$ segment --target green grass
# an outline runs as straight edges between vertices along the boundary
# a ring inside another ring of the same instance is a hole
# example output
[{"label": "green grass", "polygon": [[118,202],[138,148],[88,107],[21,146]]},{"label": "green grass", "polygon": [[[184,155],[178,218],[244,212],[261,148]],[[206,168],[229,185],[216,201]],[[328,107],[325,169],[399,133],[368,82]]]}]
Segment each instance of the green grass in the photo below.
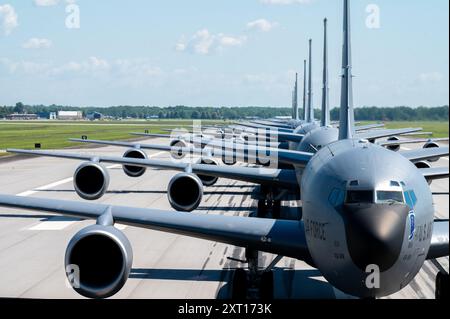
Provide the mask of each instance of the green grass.
[{"label": "green grass", "polygon": [[428,132],[433,132],[432,137],[436,138],[440,138],[449,137],[449,122],[428,122],[424,121],[422,122],[386,122],[386,128],[390,129],[394,129],[412,127],[419,127],[423,128],[423,131]]},{"label": "green grass", "polygon": [[[35,143],[41,143],[43,149],[58,149],[67,147],[71,147],[85,144],[80,144],[69,142],[67,138],[79,138],[83,135],[87,135],[89,139],[112,140],[128,140],[134,137],[128,134],[131,132],[143,132],[146,128],[152,133],[168,133],[161,130],[165,128],[183,127],[187,128],[192,127],[192,121],[184,120],[152,120],[150,121],[133,121],[129,122],[123,121],[82,122],[30,121],[17,122],[9,121],[0,121],[0,157],[8,154],[1,151],[10,148],[16,148],[33,149]],[[386,127],[391,129],[411,127],[421,127],[426,131],[434,132],[433,137],[449,137],[449,129],[448,122],[386,122]],[[202,125],[211,124],[224,124],[224,121],[202,121]]]},{"label": "green grass", "polygon": [[[85,134],[89,139],[112,140],[126,140],[135,138],[128,133],[132,132],[144,132],[147,128],[150,133],[156,133],[171,134],[161,130],[165,128],[171,129],[184,127],[192,129],[192,121],[143,121],[138,123],[134,122],[51,122],[37,122],[33,121],[23,122],[14,122],[4,121],[0,123],[0,150],[4,150],[8,148],[16,148],[33,149],[36,142],[41,144],[43,149],[56,149],[74,146],[78,144],[68,141],[69,138],[79,138]],[[202,125],[219,123],[223,124],[223,122],[202,121]]]}]

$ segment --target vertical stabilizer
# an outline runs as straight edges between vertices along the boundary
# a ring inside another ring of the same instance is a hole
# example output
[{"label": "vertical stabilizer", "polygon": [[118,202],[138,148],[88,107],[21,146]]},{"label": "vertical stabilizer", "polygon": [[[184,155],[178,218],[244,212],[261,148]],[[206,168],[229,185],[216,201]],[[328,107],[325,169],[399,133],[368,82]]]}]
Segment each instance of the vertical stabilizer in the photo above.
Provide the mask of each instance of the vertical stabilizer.
[{"label": "vertical stabilizer", "polygon": [[303,115],[302,119],[305,121],[307,121],[307,115],[306,111],[307,107],[307,85],[307,62],[308,61],[304,60],[304,74],[303,95]]},{"label": "vertical stabilizer", "polygon": [[313,96],[312,85],[312,41],[310,38],[309,43],[309,64],[308,85],[308,96],[307,117],[307,122],[311,124],[314,120]]},{"label": "vertical stabilizer", "polygon": [[294,120],[299,120],[298,103],[298,73],[296,73],[295,87],[294,90]]},{"label": "vertical stabilizer", "polygon": [[342,68],[341,91],[340,117],[339,140],[350,139],[355,135],[354,121],[353,97],[352,76],[352,69],[351,46],[351,36],[350,13],[350,9],[349,0],[344,0],[344,15],[343,30],[344,34],[343,45]]},{"label": "vertical stabilizer", "polygon": [[324,22],[324,44],[323,67],[323,82],[322,101],[322,105],[321,126],[328,126],[331,124],[330,121],[329,95],[329,86],[328,63],[328,54],[327,31],[327,20],[325,17]]}]

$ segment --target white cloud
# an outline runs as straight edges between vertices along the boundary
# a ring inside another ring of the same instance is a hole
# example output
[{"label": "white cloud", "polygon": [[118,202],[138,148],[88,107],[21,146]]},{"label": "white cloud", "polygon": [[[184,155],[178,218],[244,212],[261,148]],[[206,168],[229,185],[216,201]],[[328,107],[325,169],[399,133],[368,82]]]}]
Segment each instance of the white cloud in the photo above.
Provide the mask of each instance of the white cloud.
[{"label": "white cloud", "polygon": [[58,4],[59,2],[59,0],[34,0],[35,5],[40,6],[53,6]]},{"label": "white cloud", "polygon": [[211,34],[208,29],[203,29],[198,31],[188,40],[184,37],[176,44],[175,49],[178,51],[188,51],[194,53],[203,55],[207,55],[212,53],[216,51],[219,51],[227,47],[233,47],[242,45],[246,42],[247,38],[244,36],[238,36],[238,37],[226,35],[222,33],[216,34]]},{"label": "white cloud", "polygon": [[30,38],[29,40],[24,43],[23,43],[22,47],[26,49],[34,49],[49,48],[53,45],[52,44],[51,40],[43,38]]},{"label": "white cloud", "polygon": [[19,26],[18,25],[18,16],[16,12],[15,11],[14,7],[8,4],[4,4],[6,5],[0,5],[0,17],[1,25],[0,27],[6,35],[9,35],[12,31],[14,29]]},{"label": "white cloud", "polygon": [[423,73],[419,75],[418,79],[420,83],[425,84],[434,84],[442,81],[444,77],[443,74],[442,74],[438,72],[432,72],[428,73]]},{"label": "white cloud", "polygon": [[259,19],[248,23],[247,26],[248,29],[256,29],[263,32],[268,32],[270,31],[278,25],[278,23],[276,22],[271,22],[265,19]]},{"label": "white cloud", "polygon": [[261,3],[275,5],[283,5],[300,4],[308,4],[315,0],[260,0]]}]

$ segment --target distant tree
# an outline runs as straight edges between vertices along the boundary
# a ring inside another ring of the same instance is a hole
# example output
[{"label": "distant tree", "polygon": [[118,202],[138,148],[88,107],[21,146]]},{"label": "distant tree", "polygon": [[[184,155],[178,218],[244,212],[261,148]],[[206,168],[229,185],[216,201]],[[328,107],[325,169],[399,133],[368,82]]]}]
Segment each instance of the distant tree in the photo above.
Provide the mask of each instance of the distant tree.
[{"label": "distant tree", "polygon": [[19,103],[16,103],[14,110],[15,113],[23,114],[25,111],[25,107],[22,102],[17,102]]},{"label": "distant tree", "polygon": [[192,111],[191,118],[192,119],[199,119],[200,117],[200,116],[199,112],[195,111],[193,113]]}]

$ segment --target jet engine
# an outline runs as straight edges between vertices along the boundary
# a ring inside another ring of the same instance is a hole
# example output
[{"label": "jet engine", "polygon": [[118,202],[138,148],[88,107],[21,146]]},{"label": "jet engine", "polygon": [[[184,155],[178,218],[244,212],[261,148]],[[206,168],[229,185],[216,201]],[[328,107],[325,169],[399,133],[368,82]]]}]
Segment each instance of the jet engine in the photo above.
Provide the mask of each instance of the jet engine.
[{"label": "jet engine", "polygon": [[172,151],[170,153],[173,159],[178,160],[184,159],[183,158],[187,155],[180,149],[182,148],[186,148],[187,146],[186,142],[182,140],[177,139],[170,141],[170,146],[172,149]]},{"label": "jet engine", "polygon": [[92,298],[107,298],[118,292],[123,286],[127,280],[132,266],[133,255],[130,243],[124,234],[112,226],[93,225],[79,231],[70,241],[66,250],[65,259],[65,263],[66,275],[70,283],[76,292],[85,297]]},{"label": "jet engine", "polygon": [[[423,169],[430,168],[432,167],[430,163],[426,161],[418,161],[420,162],[415,162],[414,165],[419,169]],[[432,181],[430,180],[428,180],[428,184],[430,184],[431,186]]]},{"label": "jet engine", "polygon": [[181,173],[174,176],[169,183],[167,193],[169,202],[174,209],[178,211],[190,212],[196,209],[200,205],[203,195],[203,187],[202,182],[199,177],[193,174],[187,173]]},{"label": "jet engine", "polygon": [[[387,149],[395,152],[399,151],[401,147],[400,144],[396,144],[394,145],[390,145],[386,147]],[[392,137],[389,137],[386,141],[393,142],[401,140],[397,137],[396,136]]]},{"label": "jet engine", "polygon": [[[142,167],[135,166],[129,165],[123,165],[123,170],[124,172],[127,176],[135,178],[140,177],[146,172],[146,168]],[[125,152],[123,156],[124,158],[135,159],[147,159],[147,155],[144,151],[137,149],[130,149]]]},{"label": "jet engine", "polygon": [[[440,147],[436,142],[430,141],[426,143],[423,147],[425,149],[435,148],[439,148]],[[440,159],[438,158],[431,158],[427,160],[430,162],[436,162]]]},{"label": "jet engine", "polygon": [[73,182],[76,193],[82,198],[86,200],[95,200],[101,198],[105,193],[109,185],[109,175],[107,170],[104,166],[99,163],[91,162],[85,162],[80,165],[76,170],[74,174]]},{"label": "jet engine", "polygon": [[[201,181],[204,186],[208,187],[212,186],[218,181],[218,177],[211,176],[199,174],[196,174]],[[215,160],[211,159],[203,158],[198,161],[198,164],[209,165],[213,165],[217,166],[218,164]]]}]

